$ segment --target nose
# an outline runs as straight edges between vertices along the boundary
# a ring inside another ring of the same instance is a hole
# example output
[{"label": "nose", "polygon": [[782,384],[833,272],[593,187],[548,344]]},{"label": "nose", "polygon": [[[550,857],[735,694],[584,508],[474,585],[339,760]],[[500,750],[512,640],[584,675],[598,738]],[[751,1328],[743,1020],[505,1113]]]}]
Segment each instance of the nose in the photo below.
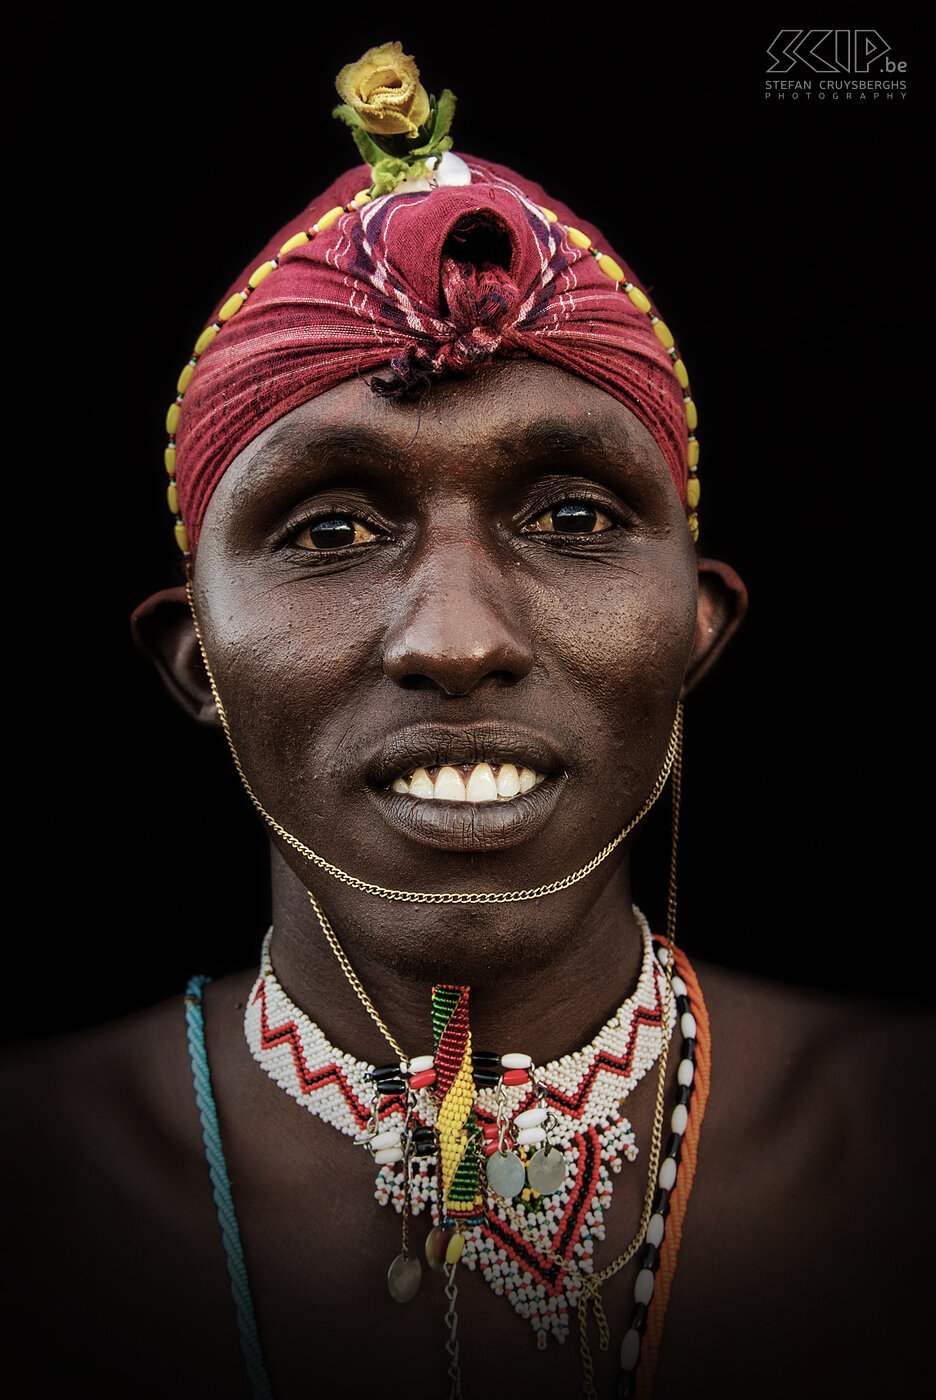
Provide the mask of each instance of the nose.
[{"label": "nose", "polygon": [[399,609],[386,639],[383,662],[386,675],[404,688],[436,688],[450,696],[465,696],[486,680],[509,685],[528,675],[533,665],[532,641],[520,601],[510,589],[504,571],[477,541],[449,539],[425,555],[399,596]]}]

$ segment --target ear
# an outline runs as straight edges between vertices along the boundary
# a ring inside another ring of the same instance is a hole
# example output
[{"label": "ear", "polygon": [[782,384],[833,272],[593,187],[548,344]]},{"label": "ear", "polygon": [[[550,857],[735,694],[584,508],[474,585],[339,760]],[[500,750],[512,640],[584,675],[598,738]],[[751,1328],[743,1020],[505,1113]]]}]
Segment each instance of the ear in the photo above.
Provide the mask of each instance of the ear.
[{"label": "ear", "polygon": [[699,578],[696,631],[691,658],[684,677],[683,698],[692,690],[713,665],[740,624],[746,612],[748,599],[745,585],[733,568],[723,562],[699,557],[698,562]]},{"label": "ear", "polygon": [[135,643],[152,661],[169,693],[186,713],[205,727],[220,728],[218,713],[201,653],[185,588],[177,587],[155,593],[137,608],[132,615],[131,628]]}]

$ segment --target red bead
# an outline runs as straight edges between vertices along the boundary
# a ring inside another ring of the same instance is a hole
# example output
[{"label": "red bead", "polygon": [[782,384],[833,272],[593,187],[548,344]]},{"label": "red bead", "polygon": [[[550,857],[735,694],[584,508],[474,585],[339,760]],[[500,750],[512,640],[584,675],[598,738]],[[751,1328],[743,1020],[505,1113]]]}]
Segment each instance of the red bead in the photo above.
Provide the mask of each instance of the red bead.
[{"label": "red bead", "polygon": [[430,1068],[410,1077],[410,1087],[415,1090],[428,1086],[434,1083],[436,1079],[436,1071]]},{"label": "red bead", "polygon": [[502,1078],[504,1085],[519,1085],[529,1082],[529,1074],[527,1070],[523,1069],[505,1070]]},{"label": "red bead", "polygon": [[499,1150],[499,1143],[497,1138],[485,1141],[483,1147],[485,1155],[489,1157]]},{"label": "red bead", "polygon": [[499,1136],[498,1124],[494,1123],[482,1125],[482,1132],[485,1138],[491,1139]]}]

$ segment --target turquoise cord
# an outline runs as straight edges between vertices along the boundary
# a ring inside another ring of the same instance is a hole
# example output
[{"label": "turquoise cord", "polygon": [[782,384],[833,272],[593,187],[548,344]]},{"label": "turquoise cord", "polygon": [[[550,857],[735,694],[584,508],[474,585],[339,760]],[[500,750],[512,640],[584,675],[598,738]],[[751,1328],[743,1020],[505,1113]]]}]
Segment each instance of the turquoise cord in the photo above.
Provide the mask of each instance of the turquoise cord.
[{"label": "turquoise cord", "polygon": [[202,990],[212,979],[202,976],[190,978],[186,987],[185,1002],[189,1049],[196,1097],[209,1171],[231,1285],[242,1352],[245,1360],[254,1400],[273,1400],[259,1340],[239,1229],[234,1209],[230,1182],[220,1136],[217,1111],[212,1092],[207,1057],[201,999]]}]

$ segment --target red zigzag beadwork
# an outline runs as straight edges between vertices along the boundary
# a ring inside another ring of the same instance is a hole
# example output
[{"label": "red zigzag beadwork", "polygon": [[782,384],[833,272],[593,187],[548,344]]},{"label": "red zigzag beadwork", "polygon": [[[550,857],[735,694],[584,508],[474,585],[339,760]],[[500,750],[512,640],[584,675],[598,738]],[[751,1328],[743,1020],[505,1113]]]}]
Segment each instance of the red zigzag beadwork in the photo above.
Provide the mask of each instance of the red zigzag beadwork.
[{"label": "red zigzag beadwork", "polygon": [[[570,1311],[580,1290],[579,1274],[591,1272],[594,1244],[605,1237],[604,1214],[611,1204],[613,1175],[638,1154],[630,1124],[621,1112],[622,1100],[658,1060],[664,1034],[670,1035],[675,1014],[664,1029],[664,976],[644,917],[635,911],[643,934],[644,952],[637,988],[586,1047],[533,1071],[557,1120],[549,1140],[564,1152],[569,1167],[562,1187],[547,1198],[527,1191],[510,1206],[487,1191],[482,1221],[465,1227],[464,1266],[479,1270],[496,1292],[508,1297],[515,1309],[530,1321],[542,1344],[550,1334],[563,1341],[568,1334]],[[272,1078],[311,1113],[362,1143],[372,1119],[373,1085],[366,1075],[374,1067],[336,1049],[319,1029],[286,995],[272,971],[269,934],[264,944],[260,974],[245,1010],[245,1032],[252,1054]],[[409,1189],[412,1212],[430,1211],[435,1224],[442,1224],[436,1158],[422,1159],[412,1165]],[[404,1174],[399,1165],[387,1165],[377,1173],[376,1200],[403,1210]],[[418,1091],[411,1126],[436,1127],[438,1101],[432,1088]],[[474,1113],[480,1128],[497,1120],[495,1090],[477,1089],[474,1098]],[[398,1096],[380,1100],[380,1128],[403,1128],[404,1100]],[[538,1102],[535,1090],[529,1084],[507,1087],[509,1118]],[[565,1261],[557,1264],[545,1251]]]}]

